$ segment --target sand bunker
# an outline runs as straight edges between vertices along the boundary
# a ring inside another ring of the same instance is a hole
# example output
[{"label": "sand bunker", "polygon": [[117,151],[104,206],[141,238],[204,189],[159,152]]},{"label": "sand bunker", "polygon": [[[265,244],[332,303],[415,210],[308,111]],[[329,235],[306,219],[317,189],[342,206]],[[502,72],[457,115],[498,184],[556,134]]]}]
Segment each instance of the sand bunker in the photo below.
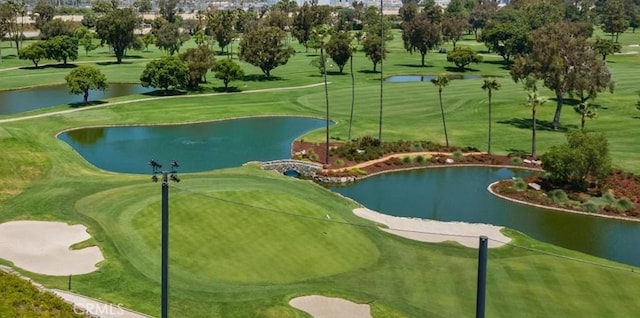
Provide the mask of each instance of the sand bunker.
[{"label": "sand bunker", "polygon": [[76,243],[84,241],[90,238],[84,225],[70,225],[60,222],[28,221],[13,221],[0,224],[0,257],[13,262],[16,266],[35,273],[58,276],[74,274],[85,274],[97,270],[96,264],[104,259],[100,249],[95,246],[77,250],[71,250],[70,246]]},{"label": "sand bunker", "polygon": [[428,242],[437,243],[447,241],[454,241],[468,247],[479,248],[479,236],[483,235],[489,237],[488,246],[490,248],[503,246],[503,242],[509,242],[512,240],[499,231],[503,228],[498,226],[485,224],[478,224],[459,222],[443,222],[439,221],[415,218],[408,218],[392,216],[380,213],[364,208],[358,208],[353,210],[354,214],[360,217],[385,225],[389,228],[381,228],[386,232],[407,238],[424,242]]},{"label": "sand bunker", "polygon": [[294,308],[307,312],[315,318],[368,318],[372,317],[370,313],[370,306],[366,304],[358,304],[344,299],[314,295],[293,298],[289,303]]}]

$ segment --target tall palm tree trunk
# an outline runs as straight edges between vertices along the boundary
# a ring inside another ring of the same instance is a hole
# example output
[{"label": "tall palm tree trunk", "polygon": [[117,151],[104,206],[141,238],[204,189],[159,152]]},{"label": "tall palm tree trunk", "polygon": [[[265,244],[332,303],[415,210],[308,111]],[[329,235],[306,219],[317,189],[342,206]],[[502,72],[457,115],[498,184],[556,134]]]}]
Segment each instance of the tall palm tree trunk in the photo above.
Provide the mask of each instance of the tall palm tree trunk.
[{"label": "tall palm tree trunk", "polygon": [[491,146],[492,126],[492,93],[491,88],[488,92],[489,108],[489,116],[488,121],[489,119],[488,126],[488,154],[491,154]]},{"label": "tall palm tree trunk", "polygon": [[445,118],[443,106],[442,97],[442,88],[440,87],[438,91],[439,95],[439,99],[441,111],[442,119],[444,130],[445,136],[446,148],[448,151],[449,147],[449,143],[447,131]]},{"label": "tall palm tree trunk", "polygon": [[353,55],[352,53],[350,60],[350,65],[351,83],[352,87],[351,96],[351,106],[349,124],[348,137],[348,141],[351,141],[352,133],[352,124],[354,111],[355,97],[355,82],[353,70]]},{"label": "tall palm tree trunk", "polygon": [[533,159],[536,159],[536,129],[537,125],[536,120],[536,109],[534,106],[532,109],[532,147],[531,154]]},{"label": "tall palm tree trunk", "polygon": [[325,152],[326,150],[325,160],[325,164],[329,164],[330,155],[329,140],[329,102],[328,89],[327,74],[326,63],[324,57],[323,47],[321,46],[320,50],[323,75],[324,83],[325,96],[326,106],[326,145]]}]

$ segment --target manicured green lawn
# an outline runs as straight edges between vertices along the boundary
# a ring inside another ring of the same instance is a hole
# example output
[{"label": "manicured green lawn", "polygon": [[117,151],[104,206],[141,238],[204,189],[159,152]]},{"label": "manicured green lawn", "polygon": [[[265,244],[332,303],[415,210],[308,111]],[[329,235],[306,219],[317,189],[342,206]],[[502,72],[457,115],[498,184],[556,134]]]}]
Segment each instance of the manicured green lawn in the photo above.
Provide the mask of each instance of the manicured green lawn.
[{"label": "manicured green lawn", "polygon": [[[171,186],[171,313],[179,317],[303,317],[286,304],[292,296],[307,294],[334,295],[372,304],[377,317],[462,317],[474,315],[477,251],[451,243],[435,244],[418,243],[386,234],[350,213],[355,204],[306,181],[294,180],[252,166],[184,175],[183,182]],[[92,125],[174,123],[268,114],[324,116],[323,86],[266,92],[250,91],[321,83],[321,79],[309,64],[313,54],[299,53],[286,65],[272,72],[280,79],[268,81],[256,80],[235,83],[245,93],[156,99],[0,124],[0,222],[18,219],[59,220],[86,225],[107,258],[97,273],[74,277],[74,291],[114,302],[154,315],[159,313],[159,235],[160,185],[151,183],[148,176],[110,173],[93,168],[55,135],[65,129]],[[487,317],[634,317],[640,310],[635,296],[640,292],[640,276],[633,272],[601,267],[511,246],[489,251]],[[640,149],[632,133],[638,123],[636,76],[640,55],[612,56],[609,62],[617,84],[615,94],[603,93],[597,100],[600,117],[587,123],[588,130],[605,132],[609,138],[615,165],[638,173],[640,166],[636,156]],[[383,139],[424,139],[444,142],[436,88],[430,83],[385,83]],[[503,88],[494,94],[494,150],[501,153],[530,149],[529,110],[522,105],[525,95],[520,84],[514,84],[500,64],[483,62],[464,74],[499,75]],[[486,148],[487,96],[480,88],[482,80],[453,80],[443,93],[451,144]],[[360,51],[354,62],[356,86],[355,136],[377,135],[379,74],[370,73],[371,65]],[[428,53],[428,68],[416,67],[420,56],[404,53],[397,33],[385,66],[385,74],[439,74],[448,66],[443,54]],[[332,138],[346,139],[351,93],[350,75],[329,75],[332,127]],[[37,70],[7,70],[0,72],[0,89],[61,82],[68,69],[48,68]],[[521,246],[616,266],[620,265],[534,241],[514,231],[506,231]],[[136,82],[145,62],[135,60],[129,65],[100,65],[111,81]],[[542,128],[538,136],[539,152],[564,141],[563,133]],[[66,288],[67,279],[25,273],[50,287]],[[576,128],[580,118],[566,105],[562,119],[563,128]],[[551,119],[555,106],[552,101],[538,112],[543,125]],[[300,138],[322,142],[325,131],[318,130]],[[624,34],[621,39],[625,45],[639,42],[640,35]],[[210,75],[204,94],[221,84]],[[25,62],[0,63],[0,68],[29,64]],[[67,109],[68,105],[34,112],[45,113]],[[250,76],[259,74],[256,68],[243,65]],[[158,52],[141,53],[142,58],[158,56]],[[486,61],[493,62],[501,59],[487,56]],[[345,225],[342,221],[366,226]],[[148,96],[118,98],[124,100]]]}]

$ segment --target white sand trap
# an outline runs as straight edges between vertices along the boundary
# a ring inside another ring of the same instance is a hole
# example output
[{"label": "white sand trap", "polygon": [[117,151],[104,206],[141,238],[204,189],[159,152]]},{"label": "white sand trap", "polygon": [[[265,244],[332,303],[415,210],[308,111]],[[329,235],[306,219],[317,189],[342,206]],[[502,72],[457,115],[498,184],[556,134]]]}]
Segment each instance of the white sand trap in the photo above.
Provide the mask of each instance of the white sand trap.
[{"label": "white sand trap", "polygon": [[314,295],[293,298],[289,303],[294,308],[307,312],[315,318],[371,318],[370,307],[368,304],[358,304],[344,299]]},{"label": "white sand trap", "polygon": [[77,250],[71,250],[70,246],[76,243],[84,241],[90,238],[84,225],[70,225],[60,222],[28,221],[13,221],[0,224],[0,257],[13,262],[16,266],[35,273],[58,276],[74,274],[85,274],[97,270],[96,264],[104,259],[100,249],[95,246]]},{"label": "white sand trap", "polygon": [[392,216],[380,213],[364,208],[357,208],[352,211],[358,216],[387,226],[388,228],[380,228],[385,231],[400,236],[418,241],[436,243],[447,241],[454,241],[468,247],[475,248],[479,248],[479,236],[483,235],[488,237],[488,247],[493,248],[503,246],[503,242],[509,242],[512,240],[500,232],[502,227],[486,224],[479,224],[459,222],[446,222],[415,218],[409,218]]}]

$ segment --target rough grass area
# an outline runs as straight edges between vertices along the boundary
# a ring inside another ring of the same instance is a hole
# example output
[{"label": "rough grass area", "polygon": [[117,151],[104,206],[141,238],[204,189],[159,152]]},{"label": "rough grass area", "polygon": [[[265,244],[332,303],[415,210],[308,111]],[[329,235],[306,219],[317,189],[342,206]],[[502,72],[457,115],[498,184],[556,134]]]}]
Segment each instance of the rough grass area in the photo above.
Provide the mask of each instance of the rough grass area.
[{"label": "rough grass area", "polygon": [[53,294],[48,292],[42,292],[35,287],[29,282],[14,275],[8,274],[0,270],[0,316],[5,317],[41,317],[60,318],[75,317],[79,318],[84,316],[75,313],[72,305],[68,304],[60,298]]}]

